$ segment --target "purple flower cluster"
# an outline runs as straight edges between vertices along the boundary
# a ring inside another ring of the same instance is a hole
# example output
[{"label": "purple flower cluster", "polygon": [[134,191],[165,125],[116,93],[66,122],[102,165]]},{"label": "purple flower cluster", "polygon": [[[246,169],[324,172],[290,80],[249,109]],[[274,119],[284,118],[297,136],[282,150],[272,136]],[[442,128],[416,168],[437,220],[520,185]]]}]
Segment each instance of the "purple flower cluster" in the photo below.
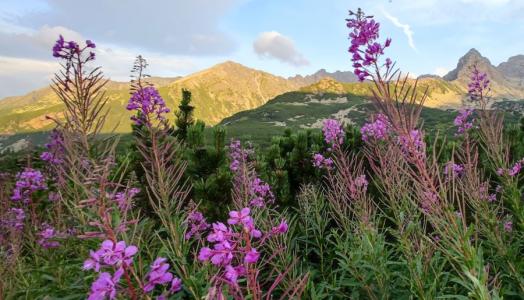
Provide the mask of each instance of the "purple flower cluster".
[{"label": "purple flower cluster", "polygon": [[517,161],[511,168],[506,170],[506,169],[501,168],[497,169],[497,175],[502,176],[506,175],[506,174],[511,177],[514,177],[518,175],[522,169],[522,167],[524,163],[524,159],[520,159],[522,160]]},{"label": "purple flower cluster", "polygon": [[185,233],[185,238],[188,239],[192,238],[193,236],[200,237],[202,233],[210,227],[202,213],[198,211],[193,211],[188,214],[188,216],[186,221],[189,229],[190,230]]},{"label": "purple flower cluster", "polygon": [[140,192],[140,188],[132,188],[123,192],[118,192],[114,194],[111,198],[112,198],[112,200],[116,202],[120,210],[127,210],[131,207],[134,196]]},{"label": "purple flower cluster", "polygon": [[454,124],[457,128],[457,132],[456,135],[461,135],[465,133],[468,130],[473,127],[473,121],[471,118],[473,114],[473,110],[471,109],[462,109],[458,111],[460,112],[454,120]]},{"label": "purple flower cluster", "polygon": [[44,145],[48,149],[40,155],[41,159],[53,165],[58,165],[63,163],[64,155],[64,142],[62,133],[55,129],[50,133],[50,142]]},{"label": "purple flower cluster", "polygon": [[[84,48],[80,48],[79,44],[73,41],[65,41],[61,34],[52,49],[53,53],[53,56],[57,58],[70,59],[75,55],[80,56],[83,51],[88,48],[94,49],[97,46],[91,41],[86,39],[86,45]],[[91,51],[87,57],[86,61],[95,59],[95,53]]]},{"label": "purple flower cluster", "polygon": [[450,161],[451,162],[446,163],[443,173],[446,177],[451,178],[455,178],[460,177],[463,175],[464,171],[464,166],[459,164],[456,164]]},{"label": "purple flower cluster", "polygon": [[[253,219],[250,214],[251,212],[249,208],[244,208],[239,211],[232,211],[229,213],[228,226],[220,222],[214,223],[212,227],[212,231],[207,238],[207,242],[214,243],[213,248],[205,247],[201,249],[197,258],[201,261],[209,261],[214,265],[223,269],[221,276],[231,284],[236,285],[239,277],[246,275],[246,269],[250,264],[254,264],[258,261],[260,254],[254,246],[254,239],[263,241],[262,232],[255,227]],[[267,236],[274,234],[282,234],[287,232],[288,227],[286,221],[282,221],[279,225],[272,228],[271,232],[267,233]],[[233,229],[241,229],[236,231]]]},{"label": "purple flower cluster", "polygon": [[323,123],[323,128],[322,128],[324,139],[326,143],[333,147],[337,147],[342,145],[344,142],[345,134],[344,130],[342,126],[337,120],[331,119],[326,119]]},{"label": "purple flower cluster", "polygon": [[27,204],[31,202],[31,197],[34,192],[41,190],[46,190],[47,188],[44,177],[40,171],[30,168],[25,168],[24,171],[17,174],[15,188],[11,197],[12,201],[21,201]]},{"label": "purple flower cluster", "polygon": [[182,281],[178,278],[168,271],[170,267],[169,263],[165,262],[168,260],[166,258],[158,257],[153,263],[150,267],[150,271],[146,276],[146,283],[143,288],[145,293],[148,293],[154,290],[157,285],[163,285],[170,284],[169,293],[173,294],[181,290],[182,286]]},{"label": "purple flower cluster", "polygon": [[132,264],[134,255],[138,252],[138,248],[135,246],[126,246],[125,241],[114,242],[110,240],[106,240],[101,243],[100,249],[96,251],[90,251],[90,258],[84,261],[83,269],[88,270],[92,269],[97,272],[100,272],[101,268],[105,267],[115,269],[117,269],[113,275],[107,272],[100,273],[98,279],[93,282],[91,288],[91,292],[88,299],[104,299],[107,297],[110,299],[115,299],[117,291],[116,288],[118,283],[126,268]]},{"label": "purple flower cluster", "polygon": [[88,300],[103,300],[107,298],[110,299],[115,299],[117,294],[117,285],[120,279],[124,272],[122,269],[118,269],[113,275],[107,272],[101,273],[97,279],[93,282],[91,287],[91,291],[88,297]]},{"label": "purple flower cluster", "polygon": [[246,163],[249,157],[249,155],[253,153],[253,150],[249,148],[247,149],[243,148],[240,141],[238,140],[231,140],[229,147],[230,166],[230,170],[235,173],[239,172],[241,169],[242,165]]},{"label": "purple flower cluster", "polygon": [[505,223],[504,221],[504,226],[503,226],[505,231],[508,232],[512,232],[513,228],[513,222],[511,221],[506,221]]},{"label": "purple flower cluster", "polygon": [[153,116],[160,121],[166,120],[164,114],[170,112],[169,108],[167,108],[163,99],[158,92],[157,89],[151,86],[148,86],[134,92],[131,97],[127,106],[127,110],[136,110],[138,111],[137,115],[131,117],[131,120],[137,125],[144,125],[148,127],[152,126],[152,121]]},{"label": "purple flower cluster", "polygon": [[470,97],[471,101],[478,101],[484,99],[486,95],[490,90],[490,81],[486,73],[479,71],[476,66],[473,66],[473,70],[471,74],[470,81],[468,85],[468,93]]},{"label": "purple flower cluster", "polygon": [[497,194],[501,192],[502,188],[501,186],[497,186],[495,193],[490,193],[489,190],[489,182],[487,181],[482,183],[481,183],[478,190],[479,195],[479,199],[484,200],[491,203],[491,202],[495,202],[497,198]]},{"label": "purple flower cluster", "polygon": [[373,122],[364,124],[364,125],[361,129],[362,139],[364,142],[368,142],[372,140],[384,140],[388,137],[390,133],[391,125],[387,117],[383,114],[378,114]]},{"label": "purple flower cluster", "polygon": [[423,137],[421,130],[412,130],[407,134],[398,136],[398,143],[400,146],[403,153],[408,156],[419,159],[425,159],[426,156],[425,151],[425,144],[422,137]]},{"label": "purple flower cluster", "polygon": [[274,195],[271,190],[270,186],[259,178],[255,177],[251,182],[250,191],[251,198],[250,205],[256,207],[264,207],[268,203],[273,203],[275,199]]},{"label": "purple flower cluster", "polygon": [[2,215],[0,215],[0,246],[3,242],[7,238],[10,233],[18,234],[22,229],[23,231],[25,218],[26,218],[24,210],[19,208],[11,208]]},{"label": "purple flower cluster", "polygon": [[20,231],[23,229],[24,225],[25,218],[26,218],[24,210],[19,208],[11,208],[9,211],[10,218],[6,219],[7,223],[5,224],[12,228],[18,230],[16,231]]},{"label": "purple flower cluster", "polygon": [[47,224],[43,224],[42,229],[38,234],[39,238],[37,242],[42,248],[47,249],[52,248],[56,248],[60,246],[60,243],[55,239],[61,236],[55,229],[55,228]]},{"label": "purple flower cluster", "polygon": [[[378,61],[380,56],[384,54],[384,49],[391,45],[391,39],[386,39],[384,45],[376,41],[379,37],[380,23],[377,22],[370,17],[366,17],[360,12],[355,14],[355,18],[350,19],[346,19],[347,23],[347,27],[351,30],[349,37],[351,44],[348,50],[351,55],[355,74],[361,82],[372,75],[368,67],[372,66],[378,67]],[[384,66],[388,69],[392,67],[392,62],[388,57],[385,61]]]},{"label": "purple flower cluster", "polygon": [[322,154],[318,153],[317,153],[313,155],[313,165],[315,168],[322,169],[324,168],[329,170],[330,169],[333,167],[334,163],[332,159],[330,158],[325,158]]},{"label": "purple flower cluster", "polygon": [[102,267],[109,266],[117,268],[122,268],[131,265],[133,260],[133,256],[138,252],[138,248],[135,246],[126,246],[125,241],[114,242],[110,240],[106,240],[101,243],[100,249],[96,251],[90,251],[90,258],[84,261],[84,265],[83,266],[84,270],[88,270],[93,269],[98,273]]}]

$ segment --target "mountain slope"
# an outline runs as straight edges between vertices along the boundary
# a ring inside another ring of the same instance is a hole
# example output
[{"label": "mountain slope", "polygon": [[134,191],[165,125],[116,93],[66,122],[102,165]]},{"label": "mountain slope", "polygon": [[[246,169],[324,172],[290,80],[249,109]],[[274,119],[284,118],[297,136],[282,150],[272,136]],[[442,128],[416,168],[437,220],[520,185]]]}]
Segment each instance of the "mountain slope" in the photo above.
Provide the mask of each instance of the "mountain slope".
[{"label": "mountain slope", "polygon": [[510,58],[508,62],[502,64],[498,67],[493,66],[489,60],[483,56],[475,49],[471,49],[462,57],[459,60],[456,68],[443,77],[446,80],[456,84],[463,89],[463,93],[467,93],[467,85],[470,80],[471,73],[474,65],[482,72],[486,72],[490,80],[491,88],[491,96],[498,99],[506,98],[509,99],[520,99],[524,98],[524,89],[517,84],[518,78],[511,78],[507,75],[515,75],[520,73],[518,67],[513,67],[513,60],[521,60],[517,57]]},{"label": "mountain slope", "polygon": [[[193,94],[193,103],[195,107],[195,117],[202,120],[211,125],[218,123],[222,119],[240,111],[257,107],[278,95],[299,88],[298,84],[262,71],[254,70],[233,62],[226,62],[183,78],[151,78],[151,82],[156,86],[170,108],[174,111],[180,101],[182,88],[188,88]],[[11,97],[0,101],[0,134],[7,135],[17,133],[32,132],[50,130],[53,126],[53,122],[45,118],[48,115],[57,118],[63,117],[63,106],[50,87],[46,87],[23,96]],[[110,81],[105,89],[109,98],[108,107],[111,111],[106,121],[105,131],[110,131],[116,128],[116,132],[130,132],[129,118],[131,113],[126,111],[125,107],[129,98],[129,84]],[[174,114],[169,114],[169,118],[173,118]]]},{"label": "mountain slope", "polygon": [[290,80],[301,85],[310,85],[319,81],[326,78],[332,78],[339,82],[346,83],[353,82],[357,82],[358,78],[353,72],[347,71],[342,71],[328,72],[324,69],[321,69],[313,74],[304,76],[300,75],[293,76],[288,78]]},{"label": "mountain slope", "polygon": [[[192,93],[193,103],[195,107],[195,117],[213,125],[219,122],[224,118],[241,111],[258,107],[278,95],[290,91],[298,89],[300,85],[285,79],[266,72],[248,68],[235,62],[227,61],[211,68],[185,77],[161,89],[166,92],[170,100],[178,99],[183,88],[189,89]],[[174,100],[171,105],[176,105]]]}]

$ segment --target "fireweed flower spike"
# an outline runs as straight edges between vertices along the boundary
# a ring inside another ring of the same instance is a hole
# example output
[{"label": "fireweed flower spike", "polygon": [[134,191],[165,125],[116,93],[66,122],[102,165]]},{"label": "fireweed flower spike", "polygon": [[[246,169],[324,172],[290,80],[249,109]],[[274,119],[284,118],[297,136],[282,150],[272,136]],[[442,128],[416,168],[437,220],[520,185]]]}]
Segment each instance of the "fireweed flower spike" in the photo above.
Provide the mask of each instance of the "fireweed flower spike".
[{"label": "fireweed flower spike", "polygon": [[107,298],[110,299],[115,299],[117,294],[117,285],[120,279],[123,274],[123,270],[119,268],[112,276],[109,272],[104,272],[99,275],[98,279],[94,281],[91,287],[91,291],[88,297],[88,300],[102,300]]},{"label": "fireweed flower spike", "polygon": [[365,142],[370,142],[373,140],[379,141],[384,140],[390,135],[391,125],[387,117],[383,114],[377,114],[374,121],[370,123],[366,123],[361,129],[362,139]]},{"label": "fireweed flower spike", "polygon": [[138,248],[135,246],[126,246],[125,241],[120,241],[116,243],[110,240],[106,240],[102,242],[100,249],[90,252],[90,258],[84,262],[84,270],[93,269],[98,272],[102,266],[114,266],[118,268],[131,265],[133,260],[133,256],[138,252]]},{"label": "fireweed flower spike", "polygon": [[35,192],[41,190],[46,190],[47,188],[44,177],[40,171],[30,168],[25,168],[24,171],[19,173],[16,177],[17,180],[11,198],[14,201],[21,201],[26,204],[31,203],[31,195]]},{"label": "fireweed flower spike", "polygon": [[136,110],[138,114],[130,118],[137,125],[144,125],[148,127],[151,127],[154,120],[161,121],[165,120],[164,114],[170,112],[169,108],[166,107],[165,102],[158,92],[157,89],[151,86],[148,86],[135,91],[132,95],[126,108],[131,111]]},{"label": "fireweed flower spike", "polygon": [[473,119],[472,121],[473,110],[471,109],[462,109],[458,111],[460,112],[454,120],[454,124],[457,128],[457,131],[455,135],[463,135],[467,131],[473,127]]},{"label": "fireweed flower spike", "polygon": [[468,85],[468,93],[470,97],[470,100],[474,102],[479,101],[483,101],[486,97],[490,90],[490,81],[486,73],[478,70],[476,64],[473,68],[470,79],[470,83]]},{"label": "fireweed flower spike", "polygon": [[322,129],[324,137],[326,143],[333,147],[337,147],[341,146],[344,142],[345,135],[344,130],[342,126],[337,120],[331,119],[326,119],[323,123],[323,129]]},{"label": "fireweed flower spike", "polygon": [[[372,68],[379,69],[379,57],[384,54],[384,49],[391,45],[391,39],[387,38],[383,45],[376,40],[379,38],[380,23],[364,15],[360,9],[357,13],[349,12],[356,17],[352,19],[346,19],[347,23],[347,27],[351,30],[349,37],[351,44],[348,50],[352,57],[351,60],[353,63],[354,72],[361,82],[373,76]],[[387,58],[383,66],[389,71],[393,64],[391,59]]]},{"label": "fireweed flower spike", "polygon": [[207,241],[215,244],[211,247],[204,247],[200,249],[198,259],[205,262],[209,261],[221,270],[218,277],[223,279],[229,284],[236,286],[239,278],[246,275],[246,271],[247,265],[252,265],[257,263],[261,255],[257,248],[265,242],[266,238],[274,234],[283,234],[288,231],[288,226],[285,220],[268,232],[263,236],[262,232],[255,227],[254,220],[250,214],[251,210],[248,208],[244,208],[239,211],[231,211],[229,214],[228,224],[232,226],[229,227],[222,223],[217,223],[213,224],[213,230],[207,237]]},{"label": "fireweed flower spike", "polygon": [[172,274],[168,272],[170,266],[166,258],[159,257],[155,260],[151,266],[150,272],[146,276],[147,282],[144,288],[144,292],[148,293],[152,291],[157,285],[165,285],[171,282],[171,286],[170,290],[174,292],[181,290],[181,281]]},{"label": "fireweed flower spike", "polygon": [[63,163],[64,151],[64,142],[62,133],[55,129],[50,133],[50,142],[45,145],[47,151],[43,152],[40,156],[42,160],[54,165],[58,165]]}]

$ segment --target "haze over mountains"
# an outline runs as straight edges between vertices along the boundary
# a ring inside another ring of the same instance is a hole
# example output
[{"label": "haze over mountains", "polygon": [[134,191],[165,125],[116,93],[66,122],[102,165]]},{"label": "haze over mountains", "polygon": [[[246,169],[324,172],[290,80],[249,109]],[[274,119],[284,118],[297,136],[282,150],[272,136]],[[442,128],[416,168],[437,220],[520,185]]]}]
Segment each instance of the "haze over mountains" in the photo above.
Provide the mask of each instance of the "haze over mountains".
[{"label": "haze over mountains", "polygon": [[[368,83],[357,83],[354,73],[339,71],[331,73],[323,69],[313,74],[305,76],[298,75],[286,79],[263,71],[252,69],[232,61],[228,61],[188,76],[172,78],[152,78],[151,80],[157,87],[171,109],[175,111],[181,96],[181,88],[187,88],[192,92],[196,118],[204,121],[209,125],[217,124],[222,120],[239,112],[258,108],[279,95],[292,91],[300,91],[305,95],[319,93],[351,94],[362,97],[370,96]],[[493,98],[515,100],[524,99],[524,55],[514,56],[497,66],[493,65],[475,49],[470,49],[458,62],[457,67],[442,78],[437,76],[422,76],[419,85],[429,87],[429,98],[425,105],[435,108],[454,109],[461,107],[466,99],[467,85],[472,66],[476,64],[480,70],[487,72],[492,82]],[[50,130],[54,124],[46,119],[46,115],[61,118],[63,106],[49,87],[31,92],[24,96],[10,97],[0,101],[0,134],[5,135]],[[105,89],[110,99],[108,103],[111,113],[106,121],[106,131],[116,128],[116,132],[129,132],[130,126],[128,119],[131,113],[125,110],[129,96],[128,92],[129,84],[120,82],[110,82]]]}]

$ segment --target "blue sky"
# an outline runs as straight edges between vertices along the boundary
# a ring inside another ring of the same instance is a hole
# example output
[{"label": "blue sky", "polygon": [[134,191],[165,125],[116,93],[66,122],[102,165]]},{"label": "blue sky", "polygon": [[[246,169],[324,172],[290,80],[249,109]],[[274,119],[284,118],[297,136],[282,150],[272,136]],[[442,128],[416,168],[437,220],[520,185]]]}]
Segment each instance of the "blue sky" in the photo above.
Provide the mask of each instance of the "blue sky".
[{"label": "blue sky", "polygon": [[524,0],[284,0],[98,0],[84,1],[58,0],[2,0],[0,7],[0,97],[22,94],[47,84],[58,65],[52,57],[50,48],[60,32],[68,39],[91,39],[97,43],[98,63],[103,66],[107,75],[116,80],[127,80],[134,56],[141,54],[149,59],[151,75],[166,76],[186,75],[226,60],[231,60],[285,77],[297,74],[310,74],[323,67],[329,71],[350,70],[350,62],[347,53],[348,42],[345,21],[348,9],[363,8],[366,13],[374,15],[382,25],[382,37],[392,37],[393,43],[387,53],[402,70],[417,75],[430,73],[441,75],[454,68],[459,57],[472,48],[476,48],[496,65],[513,55],[524,54]]}]

